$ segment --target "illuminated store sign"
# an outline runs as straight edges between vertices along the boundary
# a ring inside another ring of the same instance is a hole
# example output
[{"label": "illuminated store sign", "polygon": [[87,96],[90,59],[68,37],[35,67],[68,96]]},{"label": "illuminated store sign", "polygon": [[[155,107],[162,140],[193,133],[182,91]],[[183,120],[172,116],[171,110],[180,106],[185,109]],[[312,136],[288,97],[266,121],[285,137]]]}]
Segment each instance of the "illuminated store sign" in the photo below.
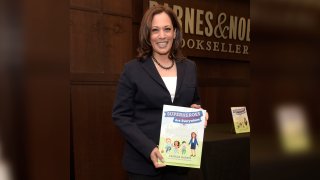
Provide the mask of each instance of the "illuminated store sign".
[{"label": "illuminated store sign", "polygon": [[[250,53],[250,20],[249,16],[250,12],[249,6],[238,6],[241,3],[233,4],[219,4],[215,1],[209,1],[179,0],[163,1],[157,0],[149,0],[143,5],[147,8],[158,4],[163,4],[172,8],[177,15],[179,21],[182,27],[183,35],[183,44],[184,54],[197,57],[222,58],[248,60],[248,56]],[[237,10],[237,12],[232,12],[233,8]],[[219,1],[219,3],[224,3],[224,1]],[[233,7],[237,6],[237,9]]]}]

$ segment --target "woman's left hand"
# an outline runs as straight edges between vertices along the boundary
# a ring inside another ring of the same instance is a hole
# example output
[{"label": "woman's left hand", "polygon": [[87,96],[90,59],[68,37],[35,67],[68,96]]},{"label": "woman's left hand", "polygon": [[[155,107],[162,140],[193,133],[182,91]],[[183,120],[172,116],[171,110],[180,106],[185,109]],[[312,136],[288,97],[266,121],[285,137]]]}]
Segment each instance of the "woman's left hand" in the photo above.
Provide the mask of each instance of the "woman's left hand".
[{"label": "woman's left hand", "polygon": [[[204,128],[208,127],[207,126],[207,122],[209,118],[209,115],[207,111],[205,117]],[[197,104],[193,104],[192,103],[191,108],[199,109],[203,109],[200,107],[202,106]]]}]

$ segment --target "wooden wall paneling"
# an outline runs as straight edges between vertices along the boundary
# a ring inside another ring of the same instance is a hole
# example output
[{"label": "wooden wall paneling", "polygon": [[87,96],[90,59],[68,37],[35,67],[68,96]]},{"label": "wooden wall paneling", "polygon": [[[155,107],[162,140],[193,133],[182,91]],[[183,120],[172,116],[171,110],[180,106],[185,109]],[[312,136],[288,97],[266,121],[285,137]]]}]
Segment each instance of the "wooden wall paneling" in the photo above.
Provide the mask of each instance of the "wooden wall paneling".
[{"label": "wooden wall paneling", "polygon": [[81,85],[80,83],[72,85],[71,91],[72,95],[71,99],[72,109],[73,138],[75,170],[75,180],[90,180],[113,179],[125,179],[125,174],[123,171],[121,161],[122,157],[123,141],[118,130],[113,123],[111,116],[113,103],[116,89],[114,85],[101,85],[87,84]]},{"label": "wooden wall paneling", "polygon": [[[70,177],[70,120],[69,55],[69,1],[33,1],[28,0],[23,2],[23,6],[19,6],[19,11],[11,11],[13,20],[8,21],[15,27],[11,33],[18,33],[17,39],[6,43],[8,48],[12,47],[16,48],[12,57],[17,60],[21,60],[21,62],[14,62],[10,69],[16,71],[11,73],[18,80],[21,76],[22,80],[20,89],[14,89],[20,94],[16,96],[21,98],[21,111],[17,110],[16,113],[23,118],[21,124],[23,128],[22,132],[23,136],[23,148],[20,153],[24,157],[20,159],[25,175],[22,179],[27,180],[68,180]],[[17,5],[15,1],[7,5]]]},{"label": "wooden wall paneling", "polygon": [[133,38],[133,42],[132,46],[133,48],[132,50],[133,56],[134,58],[137,54],[137,50],[139,43],[139,33],[140,23],[143,16],[143,1],[141,0],[133,0],[132,9],[133,18],[132,16],[133,25],[133,29],[132,32]]},{"label": "wooden wall paneling", "polygon": [[70,10],[71,25],[70,26],[70,57],[71,55],[70,64],[70,70],[71,74],[79,74],[83,73],[88,74],[100,74],[105,72],[104,67],[104,61],[102,55],[102,49],[101,30],[100,26],[101,22],[101,16],[95,13],[76,10]]},{"label": "wooden wall paneling", "polygon": [[105,12],[109,14],[119,15],[121,16],[132,17],[132,0],[102,0],[103,10]]},{"label": "wooden wall paneling", "polygon": [[32,72],[28,72],[26,76],[24,91],[25,96],[25,115],[26,121],[24,124],[25,142],[27,159],[27,164],[25,168],[29,176],[22,179],[38,180],[43,179],[53,180],[56,179],[67,180],[70,176],[70,141],[69,100],[69,80],[67,70],[65,73],[57,72],[54,73],[43,67],[41,70],[48,73]]},{"label": "wooden wall paneling", "polygon": [[132,0],[132,14],[133,22],[135,23],[139,23],[139,25],[141,21],[144,13],[143,6],[143,0]]},{"label": "wooden wall paneling", "polygon": [[[210,116],[210,120],[209,123],[223,123],[232,122],[230,107],[239,106],[246,106],[249,113],[250,111],[250,105],[249,101],[250,91],[250,87],[224,86],[226,87],[220,86],[200,86],[199,91],[201,98],[202,103],[202,107],[208,111]],[[250,121],[250,116],[249,119]]]},{"label": "wooden wall paneling", "polygon": [[101,9],[101,0],[70,0],[70,3],[71,7],[81,8],[90,9],[94,9],[96,10]]},{"label": "wooden wall paneling", "polygon": [[211,119],[208,123],[217,123],[232,122],[230,110],[230,107],[235,106],[245,106],[250,109],[249,105],[250,75],[250,62],[237,61],[233,61],[220,59],[219,60],[213,59],[204,59],[192,57],[190,58],[196,61],[197,66],[198,76],[198,81],[202,103],[203,108],[206,108],[210,114]]},{"label": "wooden wall paneling", "polygon": [[199,78],[214,78],[233,79],[250,79],[250,62],[238,61],[233,61],[221,59],[206,59],[194,57],[189,58],[195,61],[197,65],[197,69]]},{"label": "wooden wall paneling", "polygon": [[199,86],[199,93],[201,100],[201,106],[208,111],[209,115],[209,119],[208,123],[211,124],[216,123],[220,120],[216,118],[217,110],[217,96],[218,96],[217,92],[217,88],[213,87],[205,86]]},{"label": "wooden wall paneling", "polygon": [[104,15],[103,20],[103,31],[102,35],[103,39],[103,58],[105,63],[104,67],[107,74],[106,78],[112,81],[117,81],[125,63],[132,59],[132,19],[124,17],[109,15]]},{"label": "wooden wall paneling", "polygon": [[72,131],[74,168],[75,180],[122,179],[127,178],[122,166],[123,139],[112,121],[111,115],[116,86],[119,76],[123,69],[124,64],[132,58],[132,6],[132,2],[127,0],[109,1],[110,0],[92,1],[78,1],[72,0],[70,13],[71,21],[70,30],[71,38],[71,66],[70,71],[72,79],[71,97],[72,111]]},{"label": "wooden wall paneling", "polygon": [[[249,95],[250,94],[249,87],[238,87],[234,86],[236,87],[220,87],[217,89],[219,96],[216,97],[216,108],[217,113],[215,117],[217,118],[217,122],[232,122],[232,119],[230,107],[245,106],[246,106],[248,112],[250,112]],[[251,121],[250,117],[249,116],[249,121]]]}]

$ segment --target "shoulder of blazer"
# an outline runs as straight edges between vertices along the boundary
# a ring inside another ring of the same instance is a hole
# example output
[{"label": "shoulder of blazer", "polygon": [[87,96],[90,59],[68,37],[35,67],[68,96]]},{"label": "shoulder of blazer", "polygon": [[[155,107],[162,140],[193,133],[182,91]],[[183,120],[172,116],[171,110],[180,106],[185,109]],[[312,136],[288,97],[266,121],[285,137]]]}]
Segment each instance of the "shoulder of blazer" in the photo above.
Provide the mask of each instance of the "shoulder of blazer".
[{"label": "shoulder of blazer", "polygon": [[131,60],[126,63],[125,64],[123,70],[123,71],[125,74],[129,73],[129,77],[131,73],[135,73],[140,70],[139,69],[139,68],[142,62],[136,59],[133,59]]},{"label": "shoulder of blazer", "polygon": [[185,59],[181,61],[180,62],[185,64],[189,66],[196,66],[196,64],[193,60],[187,59]]},{"label": "shoulder of blazer", "polygon": [[132,68],[130,67],[136,66],[142,62],[137,60],[139,59],[131,59],[131,60],[126,63],[125,64],[126,69],[127,68]]},{"label": "shoulder of blazer", "polygon": [[194,65],[195,65],[195,62],[192,60],[185,58],[187,59],[185,59],[180,62],[190,63]]},{"label": "shoulder of blazer", "polygon": [[192,70],[191,71],[195,70],[195,72],[197,68],[196,67],[196,63],[193,61],[189,59],[183,59],[185,60],[179,61],[177,63],[178,66],[178,63],[184,64],[183,65],[187,71],[188,71]]}]

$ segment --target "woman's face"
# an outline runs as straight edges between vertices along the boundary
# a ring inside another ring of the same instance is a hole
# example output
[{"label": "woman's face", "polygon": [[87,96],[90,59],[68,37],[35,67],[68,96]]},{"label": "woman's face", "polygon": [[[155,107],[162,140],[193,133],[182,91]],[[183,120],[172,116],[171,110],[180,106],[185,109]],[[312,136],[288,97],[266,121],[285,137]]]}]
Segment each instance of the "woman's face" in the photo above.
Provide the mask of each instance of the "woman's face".
[{"label": "woman's face", "polygon": [[176,35],[170,17],[164,12],[162,12],[162,13],[154,15],[152,22],[150,37],[150,41],[153,49],[153,52],[154,56],[161,55],[168,55],[171,49],[173,42],[174,39]]},{"label": "woman's face", "polygon": [[194,133],[192,133],[192,137],[195,138],[196,136],[196,134]]}]

